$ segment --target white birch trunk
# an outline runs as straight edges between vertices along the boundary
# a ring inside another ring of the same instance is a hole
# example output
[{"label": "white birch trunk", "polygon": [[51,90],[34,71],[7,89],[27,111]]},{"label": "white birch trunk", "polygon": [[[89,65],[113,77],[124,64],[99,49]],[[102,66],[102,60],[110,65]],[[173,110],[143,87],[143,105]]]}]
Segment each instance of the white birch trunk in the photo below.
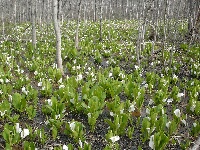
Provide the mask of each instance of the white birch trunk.
[{"label": "white birch trunk", "polygon": [[50,20],[49,22],[50,18],[50,10],[49,12],[50,4],[50,0],[47,0],[47,16],[46,20],[47,26],[46,34],[48,34],[49,28],[49,24]]},{"label": "white birch trunk", "polygon": [[84,6],[84,18],[83,16],[84,20],[84,26],[87,22],[86,13],[86,8],[87,10],[86,5],[85,3]]},{"label": "white birch trunk", "polygon": [[[2,24],[2,35],[4,39],[5,30],[4,17],[4,10],[2,6],[1,18]],[[1,0],[1,2],[2,4],[2,0]]]},{"label": "white birch trunk", "polygon": [[[163,26],[164,36],[163,45],[162,49],[162,53],[163,65],[165,65],[164,53],[165,51],[167,37],[166,34],[166,25]],[[165,6],[164,10],[165,8],[164,15],[164,24],[167,24],[167,19],[166,21],[167,17],[167,12],[168,4],[168,0],[165,0]]]},{"label": "white birch trunk", "polygon": [[78,9],[77,20],[77,25],[75,39],[75,48],[78,49],[79,47],[79,31],[80,17],[81,4],[81,0],[80,0],[78,5]]},{"label": "white birch trunk", "polygon": [[5,31],[4,18],[3,13],[3,11],[1,16],[2,24],[2,34],[4,37]]},{"label": "white birch trunk", "polygon": [[97,1],[95,0],[94,1],[94,22],[96,22],[97,18],[97,3],[96,5]]},{"label": "white birch trunk", "polygon": [[28,2],[30,1],[27,0],[26,3],[26,21],[30,21],[29,18],[30,20],[30,16],[29,13],[30,15],[29,8],[29,3]]},{"label": "white birch trunk", "polygon": [[13,5],[13,20],[16,27],[16,21],[17,17],[16,10],[17,12],[16,8],[17,8],[16,4],[16,0],[14,0],[13,3],[14,7]]},{"label": "white birch trunk", "polygon": [[103,9],[102,11],[103,7],[103,0],[101,0],[100,9],[100,39],[98,40],[102,41],[102,13]]},{"label": "white birch trunk", "polygon": [[32,0],[32,7],[31,5],[32,9],[32,44],[34,51],[36,48],[36,28],[35,25],[36,27],[35,22],[35,14],[36,16],[35,8],[36,0]]},{"label": "white birch trunk", "polygon": [[57,68],[60,69],[60,70],[63,74],[62,56],[61,58],[61,35],[60,26],[58,14],[58,0],[52,0],[53,2],[53,20],[54,28],[56,36],[56,60]]}]

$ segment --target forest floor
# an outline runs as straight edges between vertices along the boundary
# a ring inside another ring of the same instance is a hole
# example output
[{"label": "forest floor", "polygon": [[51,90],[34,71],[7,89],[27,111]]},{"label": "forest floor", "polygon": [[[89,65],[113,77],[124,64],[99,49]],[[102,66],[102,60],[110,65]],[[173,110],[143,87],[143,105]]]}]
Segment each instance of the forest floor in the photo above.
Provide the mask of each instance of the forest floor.
[{"label": "forest floor", "polygon": [[[200,45],[194,45],[190,46],[182,43],[174,49],[172,63],[170,66],[170,50],[166,49],[164,59],[162,55],[160,46],[156,45],[156,53],[150,54],[149,52],[152,47],[151,42],[147,42],[146,46],[141,55],[141,65],[138,69],[134,43],[134,39],[130,39],[134,29],[127,30],[125,35],[123,28],[117,26],[113,27],[113,31],[119,31],[111,34],[112,40],[98,41],[94,42],[98,35],[93,24],[86,29],[83,24],[80,28],[80,37],[86,37],[80,40],[80,48],[78,52],[73,46],[73,41],[71,37],[73,34],[73,29],[63,29],[63,32],[69,30],[68,34],[63,36],[63,51],[62,51],[65,76],[61,76],[54,65],[55,56],[54,41],[54,34],[47,36],[40,30],[38,37],[41,37],[41,41],[46,40],[46,42],[38,42],[37,46],[37,50],[33,51],[30,42],[24,43],[20,42],[7,41],[1,42],[0,54],[0,83],[0,109],[1,113],[0,122],[0,145],[3,150],[9,147],[13,149],[63,149],[63,145],[73,144],[73,149],[90,149],[84,145],[91,144],[91,149],[95,150],[108,149],[125,149],[129,150],[142,149],[146,150],[150,149],[150,137],[154,134],[154,143],[155,149],[167,149],[171,150],[186,149],[193,146],[200,133],[200,72],[199,68]],[[15,131],[17,122],[22,129],[29,128],[29,135],[23,138]],[[98,114],[96,119],[94,131],[92,131],[92,127],[87,114]],[[71,131],[69,127],[73,121],[80,122],[82,126]],[[115,142],[108,140],[114,136],[120,136],[119,140]],[[15,100],[15,93],[21,94],[21,98]],[[129,111],[133,103],[135,110]],[[98,98],[97,103],[93,104],[94,98]],[[23,36],[25,34],[18,31],[17,34]],[[181,114],[176,114],[174,110],[179,110]],[[129,134],[130,128],[135,129]],[[80,74],[82,75],[80,81],[78,78]],[[109,123],[105,120],[109,120],[113,123]],[[6,102],[10,103],[9,107]],[[77,130],[76,135],[74,130]],[[121,35],[120,39],[117,37]],[[124,119],[126,116],[128,120]]]}]

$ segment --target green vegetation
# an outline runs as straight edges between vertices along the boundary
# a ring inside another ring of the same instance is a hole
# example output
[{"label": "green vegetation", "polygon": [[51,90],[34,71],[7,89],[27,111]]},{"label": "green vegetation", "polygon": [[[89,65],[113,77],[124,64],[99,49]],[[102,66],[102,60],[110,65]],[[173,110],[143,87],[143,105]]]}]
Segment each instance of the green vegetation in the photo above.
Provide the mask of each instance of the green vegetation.
[{"label": "green vegetation", "polygon": [[[85,150],[94,149],[95,142],[94,140],[100,132],[97,131],[102,129],[102,134],[98,136],[103,141],[101,144],[101,149],[109,150],[114,149],[129,149],[131,145],[123,145],[123,139],[128,140],[130,144],[134,140],[134,146],[145,149],[149,148],[149,146],[153,149],[168,149],[175,147],[181,149],[187,149],[190,144],[200,133],[200,103],[199,99],[200,87],[200,45],[188,45],[183,43],[175,47],[171,67],[170,64],[170,47],[166,47],[164,51],[164,57],[162,57],[160,46],[155,45],[155,51],[159,51],[151,56],[151,42],[147,43],[142,53],[141,66],[137,67],[136,52],[135,50],[138,30],[136,21],[105,21],[103,24],[103,41],[99,42],[99,28],[98,24],[90,22],[80,24],[80,50],[74,49],[74,41],[76,22],[70,22],[62,26],[62,53],[65,76],[56,68],[55,59],[55,37],[52,26],[48,26],[48,34],[45,25],[38,27],[37,32],[38,41],[36,51],[32,50],[31,41],[20,41],[20,39],[26,39],[31,37],[31,29],[27,28],[28,24],[20,25],[14,28],[11,37],[16,41],[1,41],[0,48],[0,120],[1,138],[4,142],[3,149],[14,149],[21,148],[27,150],[42,149],[47,149],[51,147],[58,149],[72,149],[76,148]],[[184,29],[179,29],[181,35]]]}]

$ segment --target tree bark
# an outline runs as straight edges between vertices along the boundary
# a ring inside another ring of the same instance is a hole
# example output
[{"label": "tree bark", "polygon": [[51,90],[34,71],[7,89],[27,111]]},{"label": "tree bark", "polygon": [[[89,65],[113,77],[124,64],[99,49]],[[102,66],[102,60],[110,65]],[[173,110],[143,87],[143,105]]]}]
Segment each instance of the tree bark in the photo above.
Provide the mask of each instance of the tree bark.
[{"label": "tree bark", "polygon": [[100,36],[99,41],[102,41],[102,12],[103,4],[103,0],[101,0],[100,7],[100,32],[99,30],[100,34],[99,32]]},{"label": "tree bark", "polygon": [[94,22],[96,22],[97,18],[97,3],[96,5],[97,1],[95,0],[94,1]]},{"label": "tree bark", "polygon": [[49,29],[50,15],[50,10],[49,12],[50,4],[50,0],[47,0],[47,14],[46,19],[47,27],[46,34],[48,34]]},{"label": "tree bark", "polygon": [[191,32],[193,26],[193,22],[192,19],[193,21],[192,13],[192,9],[193,11],[192,7],[193,9],[192,0],[188,0],[189,5],[189,9],[188,22],[188,31]]},{"label": "tree bark", "polygon": [[56,36],[56,60],[57,68],[61,70],[60,71],[62,72],[63,75],[63,67],[62,63],[61,50],[61,33],[60,29],[59,16],[58,10],[59,10],[58,0],[52,0],[53,2],[53,20],[54,28]]},{"label": "tree bark", "polygon": [[[164,36],[162,50],[162,59],[163,67],[165,65],[164,52],[165,52],[166,42],[167,37],[166,34],[166,25],[163,26]],[[167,14],[168,0],[164,0],[165,5],[164,8],[165,6],[164,11],[164,15],[163,13],[164,17],[163,15],[164,19],[164,24],[167,24],[166,20],[167,22]]]},{"label": "tree bark", "polygon": [[30,13],[29,4],[29,0],[27,0],[26,3],[26,21],[30,21]]},{"label": "tree bark", "polygon": [[79,36],[78,38],[79,34],[79,30],[80,18],[81,2],[83,0],[80,0],[78,4],[78,8],[77,21],[76,35],[75,38],[75,48],[78,49],[79,47]]},{"label": "tree bark", "polygon": [[32,0],[32,7],[31,5],[32,9],[31,8],[32,12],[32,44],[34,51],[36,48],[36,28],[35,25],[36,27],[35,20],[36,16],[35,18],[36,14],[36,9],[35,11],[36,0]]},{"label": "tree bark", "polygon": [[190,43],[195,42],[193,41],[198,40],[200,24],[200,11],[199,4],[200,2],[197,0],[196,1],[192,0],[188,0],[188,6],[189,4],[188,11],[188,37],[190,41]]},{"label": "tree bark", "polygon": [[16,21],[17,23],[16,18],[17,20],[17,14],[16,13],[17,9],[15,8],[17,8],[16,4],[16,0],[14,0],[13,3],[13,20],[16,27]]},{"label": "tree bark", "polygon": [[[4,17],[4,7],[2,3],[2,10],[1,14],[2,28],[2,35],[4,38],[5,30]],[[2,0],[1,0],[1,4],[2,2]]]}]

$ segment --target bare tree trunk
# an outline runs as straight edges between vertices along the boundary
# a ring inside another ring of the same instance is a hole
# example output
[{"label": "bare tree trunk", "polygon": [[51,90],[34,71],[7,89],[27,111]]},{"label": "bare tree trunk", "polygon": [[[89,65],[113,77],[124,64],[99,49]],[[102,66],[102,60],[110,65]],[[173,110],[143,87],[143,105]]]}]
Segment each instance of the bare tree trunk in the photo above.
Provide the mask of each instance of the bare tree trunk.
[{"label": "bare tree trunk", "polygon": [[39,27],[41,28],[42,20],[42,10],[41,5],[42,5],[40,1],[40,0],[39,1],[39,2],[37,6],[38,15],[37,13],[38,23]]},{"label": "bare tree trunk", "polygon": [[173,57],[174,49],[175,51],[175,46],[172,46],[171,50],[170,48],[170,55],[169,66],[171,70],[172,67]]},{"label": "bare tree trunk", "polygon": [[47,27],[46,34],[48,34],[49,26],[50,15],[49,17],[50,13],[49,9],[50,7],[50,0],[47,0],[47,19],[46,17],[47,21]]},{"label": "bare tree trunk", "polygon": [[189,5],[189,9],[188,22],[188,31],[191,32],[193,27],[193,18],[192,13],[193,7],[192,3],[193,1],[192,0],[188,0]]},{"label": "bare tree trunk", "polygon": [[94,1],[94,22],[96,22],[97,18],[97,3],[96,5],[97,1],[95,0]]},{"label": "bare tree trunk", "polygon": [[53,2],[53,20],[54,28],[56,36],[56,60],[57,68],[61,70],[59,71],[61,71],[63,75],[63,67],[62,63],[61,50],[61,33],[60,29],[59,16],[59,12],[58,14],[59,7],[61,7],[58,2],[61,2],[61,0],[52,0]]},{"label": "bare tree trunk", "polygon": [[22,22],[22,17],[23,9],[21,4],[20,3],[19,8],[20,12],[18,16],[18,20],[21,25]]},{"label": "bare tree trunk", "polygon": [[75,48],[78,49],[79,47],[79,37],[78,39],[79,34],[79,30],[80,18],[81,2],[83,0],[80,0],[78,4],[78,8],[77,21],[76,35],[75,38]]},{"label": "bare tree trunk", "polygon": [[29,13],[30,15],[29,6],[29,0],[27,0],[26,3],[26,21],[30,21],[30,16]]},{"label": "bare tree trunk", "polygon": [[[154,41],[156,42],[157,41],[158,31],[157,32],[158,28],[158,11],[155,13],[155,16],[154,20],[155,18],[154,32]],[[158,10],[159,7],[158,1],[160,0],[156,0],[156,4],[155,2],[156,7],[155,10]]]},{"label": "bare tree trunk", "polygon": [[109,23],[108,32],[108,39],[111,40],[111,26],[110,28],[111,21],[110,23],[111,19],[112,7],[112,0],[109,2],[109,6],[108,19],[108,25]]},{"label": "bare tree trunk", "polygon": [[42,0],[42,8],[41,15],[44,20],[45,17],[45,2],[44,1],[46,0]]},{"label": "bare tree trunk", "polygon": [[[164,37],[162,49],[162,59],[163,63],[162,61],[163,65],[165,65],[164,52],[165,52],[166,42],[167,37],[166,36],[166,25],[163,25]],[[168,0],[164,0],[165,5],[164,8],[165,6],[164,11],[164,24],[166,24],[167,14]]]},{"label": "bare tree trunk", "polygon": [[16,11],[17,11],[16,6],[17,8],[16,4],[16,0],[14,0],[13,3],[13,20],[16,27],[16,24],[17,14]]},{"label": "bare tree trunk", "polygon": [[[138,66],[140,67],[140,63],[141,51],[142,37],[143,31],[142,18],[141,13],[139,10],[138,19],[138,37],[136,47],[136,53]],[[141,4],[140,3],[142,3],[141,1],[139,4],[138,8],[139,7],[140,7]],[[143,9],[142,12],[144,12]]]},{"label": "bare tree trunk", "polygon": [[108,20],[111,20],[112,7],[112,0],[109,2],[109,9],[108,16]]},{"label": "bare tree trunk", "polygon": [[142,30],[141,27],[141,23],[139,19],[138,26],[138,37],[136,47],[136,53],[138,66],[140,67],[140,61],[141,47],[141,36],[142,32],[141,34]]},{"label": "bare tree trunk", "polygon": [[36,48],[36,28],[35,25],[36,27],[35,21],[36,9],[35,11],[36,0],[32,0],[32,7],[31,5],[32,9],[32,44],[34,51]]},{"label": "bare tree trunk", "polygon": [[100,32],[99,30],[100,34],[99,32],[100,36],[99,41],[102,41],[102,12],[103,4],[103,0],[101,0],[100,7]]},{"label": "bare tree trunk", "polygon": [[87,22],[86,13],[86,2],[84,5],[84,16],[83,14],[84,18],[83,16],[84,24],[84,26]]},{"label": "bare tree trunk", "polygon": [[188,12],[188,37],[190,41],[190,43],[196,41],[194,40],[198,39],[199,34],[200,22],[200,6],[199,8],[200,3],[199,0],[193,1],[195,0],[188,0],[188,6],[189,4],[188,10],[189,14]]},{"label": "bare tree trunk", "polygon": [[128,21],[129,16],[128,12],[129,8],[129,0],[127,0],[126,4],[125,13],[126,18]]},{"label": "bare tree trunk", "polygon": [[141,32],[139,28],[139,30],[138,37],[139,35],[137,42],[136,51],[137,61],[139,68],[140,66],[140,53],[141,47],[140,36],[140,32]]},{"label": "bare tree trunk", "polygon": [[145,40],[146,26],[148,17],[147,19],[147,17],[149,9],[151,9],[151,4],[149,7],[145,2],[144,0],[143,2],[143,6],[142,4],[143,9],[142,14],[143,19],[142,23],[142,27],[140,28],[142,28],[141,35],[141,42],[142,46],[141,44],[141,50],[143,51],[145,48]]},{"label": "bare tree trunk", "polygon": [[200,1],[198,1],[196,2],[198,7],[196,9],[195,16],[194,27],[194,31],[193,32],[194,36],[193,40],[198,42],[199,40],[200,42]]},{"label": "bare tree trunk", "polygon": [[4,37],[5,31],[4,18],[3,13],[3,11],[1,15],[2,25],[2,34]]},{"label": "bare tree trunk", "polygon": [[[4,11],[3,6],[2,7],[1,17],[2,25],[2,35],[4,38],[5,30],[4,17]],[[4,5],[2,4],[2,0],[1,0],[1,4]]]}]

